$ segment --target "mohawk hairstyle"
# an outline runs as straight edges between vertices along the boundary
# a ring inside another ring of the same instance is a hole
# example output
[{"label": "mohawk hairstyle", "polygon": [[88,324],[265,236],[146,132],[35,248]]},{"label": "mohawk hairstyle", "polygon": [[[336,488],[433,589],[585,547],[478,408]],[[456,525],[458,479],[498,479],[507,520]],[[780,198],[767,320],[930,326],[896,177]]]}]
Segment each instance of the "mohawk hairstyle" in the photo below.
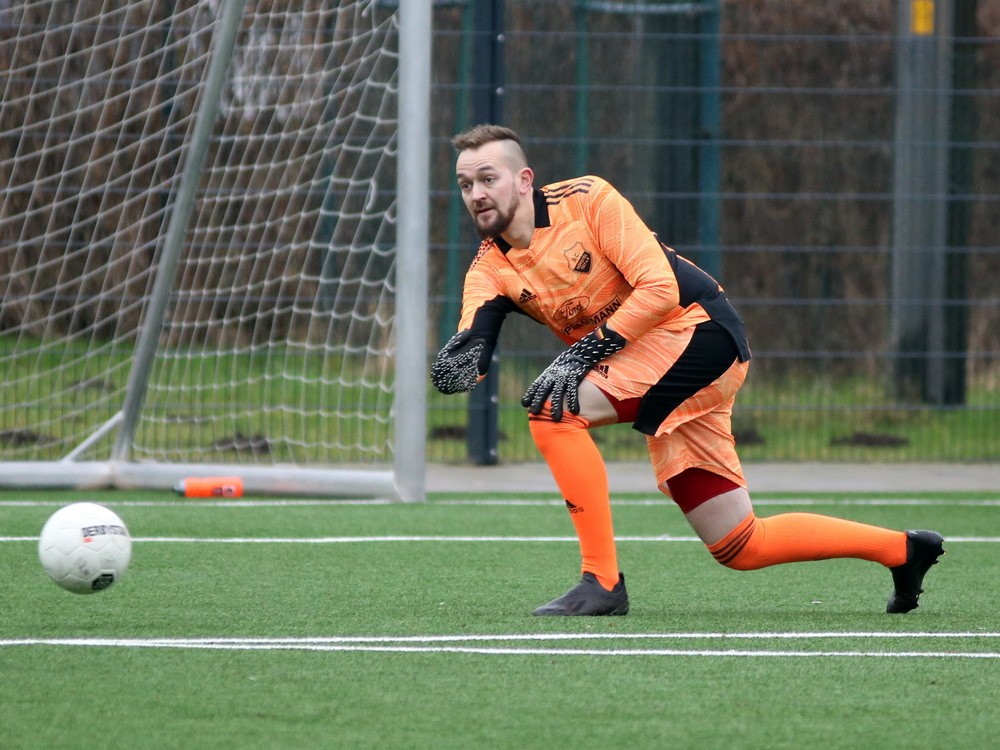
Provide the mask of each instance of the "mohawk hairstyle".
[{"label": "mohawk hairstyle", "polygon": [[520,148],[521,144],[520,136],[513,130],[503,126],[492,124],[479,124],[468,130],[453,137],[451,142],[454,148],[459,152],[470,149],[476,149],[488,143],[505,140],[515,142]]}]

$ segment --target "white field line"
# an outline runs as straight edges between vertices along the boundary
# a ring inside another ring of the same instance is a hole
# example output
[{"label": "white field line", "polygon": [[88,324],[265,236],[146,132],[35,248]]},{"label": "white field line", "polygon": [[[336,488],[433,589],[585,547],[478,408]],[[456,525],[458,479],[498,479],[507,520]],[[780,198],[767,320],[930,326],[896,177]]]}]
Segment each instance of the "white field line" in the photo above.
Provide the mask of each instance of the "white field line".
[{"label": "white field line", "polygon": [[[271,499],[195,500],[177,498],[166,500],[114,500],[106,503],[118,507],[152,507],[184,509],[205,508],[301,507],[375,505],[390,505],[395,503],[388,500],[353,498]],[[919,507],[1000,507],[1000,499],[976,499],[960,500],[912,498],[833,498],[829,499],[807,498],[754,499],[754,506],[822,506]],[[564,507],[563,499],[542,498],[534,499],[507,499],[499,498],[431,500],[426,503],[430,506],[467,506]],[[623,507],[670,506],[673,502],[667,497],[652,497],[647,499],[613,499],[613,505]],[[0,507],[59,507],[68,503],[64,501],[8,500],[0,502]]]},{"label": "white field line", "polygon": [[[351,544],[374,543],[578,543],[576,536],[441,536],[429,535],[391,536],[300,537],[132,537],[132,541],[138,543],[219,544]],[[654,536],[616,536],[618,543],[652,542],[657,543],[701,543],[699,537],[687,536],[658,535]],[[1000,537],[968,537],[947,537],[944,544],[961,543],[1000,543]],[[39,536],[0,536],[0,542],[38,542]]]},{"label": "white field line", "polygon": [[645,640],[748,641],[843,639],[1000,639],[1000,633],[911,633],[863,632],[763,633],[557,634],[470,635],[444,636],[261,638],[161,638],[139,639],[95,638],[48,638],[0,639],[0,648],[49,646],[107,648],[150,648],[259,651],[294,650],[344,652],[476,654],[480,655],[607,656],[769,657],[922,658],[1000,659],[1000,652],[986,651],[794,650],[732,648],[714,649],[699,648],[625,647],[599,648],[481,645],[447,645],[452,644],[608,640],[627,641]]},{"label": "white field line", "polygon": [[[1000,499],[975,499],[961,500],[910,498],[830,498],[826,499],[814,498],[754,498],[752,503],[756,506],[895,506],[903,507],[944,506],[1000,507]],[[431,505],[468,506],[564,506],[564,500],[482,498],[478,499],[430,500]],[[669,506],[673,503],[668,497],[641,499],[622,499],[612,498],[612,505],[617,506]]]},{"label": "white field line", "polygon": [[[397,536],[380,536],[306,537],[132,537],[132,541],[138,543],[219,544],[351,544],[374,543],[578,543],[576,536],[449,536],[423,535]],[[651,542],[656,543],[701,543],[699,537],[666,535],[648,536],[623,536],[615,537],[621,543]],[[947,537],[944,544],[961,543],[1000,543],[1000,537],[967,537]],[[0,542],[38,542],[39,536],[0,536]]]},{"label": "white field line", "polygon": [[[399,504],[395,501],[380,499],[347,498],[329,499],[320,498],[304,499],[231,499],[227,500],[187,499],[178,498],[168,500],[94,500],[111,506],[175,508],[188,510],[201,507],[208,508],[299,507],[323,506],[390,505]],[[67,501],[16,500],[0,501],[0,507],[60,507],[70,503]]]},{"label": "white field line", "polygon": [[[359,536],[302,538],[252,537],[218,537],[206,538],[184,537],[133,537],[134,542],[245,544],[335,544],[413,542],[508,543],[518,542],[539,543],[577,543],[576,537],[560,536],[455,536],[433,535],[396,535],[392,536]],[[171,507],[180,509],[234,507],[240,508],[385,504],[386,501],[326,499],[286,500],[252,500],[186,501],[178,499],[165,501],[123,501],[112,503],[117,507]],[[782,499],[756,501],[755,505],[832,505],[967,506],[1000,507],[1000,500],[944,500],[904,499],[838,500]],[[431,504],[454,505],[563,506],[563,500],[520,500],[483,499],[435,501]],[[651,536],[622,536],[617,539],[621,542],[701,542],[696,536],[655,535]],[[43,501],[0,501],[0,507],[57,507],[66,503]],[[999,543],[1000,537],[948,537],[948,543]],[[664,499],[614,501],[616,505],[661,505],[670,501]],[[37,537],[25,536],[0,536],[0,542],[37,541]]]}]

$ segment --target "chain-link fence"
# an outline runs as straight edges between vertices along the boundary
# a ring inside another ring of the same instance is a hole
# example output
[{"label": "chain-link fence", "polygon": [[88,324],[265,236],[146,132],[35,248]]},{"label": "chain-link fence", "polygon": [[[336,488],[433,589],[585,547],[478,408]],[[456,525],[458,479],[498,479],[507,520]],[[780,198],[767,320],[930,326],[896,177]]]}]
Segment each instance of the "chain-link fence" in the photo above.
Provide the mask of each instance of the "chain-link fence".
[{"label": "chain-link fence", "polygon": [[[747,322],[755,359],[733,418],[743,458],[767,460],[1000,460],[1000,254],[1000,5],[982,2],[744,2],[702,3],[475,0],[437,4],[435,12],[434,179],[432,230],[432,348],[455,330],[461,279],[478,242],[454,187],[451,134],[494,115],[523,135],[538,185],[590,172],[603,175],[629,197],[661,239],[717,276]],[[526,320],[508,320],[502,338],[495,397],[431,397],[429,455],[432,460],[535,461],[518,396],[561,346],[548,332]],[[640,435],[620,426],[597,436],[609,460],[642,457],[646,448]]]}]

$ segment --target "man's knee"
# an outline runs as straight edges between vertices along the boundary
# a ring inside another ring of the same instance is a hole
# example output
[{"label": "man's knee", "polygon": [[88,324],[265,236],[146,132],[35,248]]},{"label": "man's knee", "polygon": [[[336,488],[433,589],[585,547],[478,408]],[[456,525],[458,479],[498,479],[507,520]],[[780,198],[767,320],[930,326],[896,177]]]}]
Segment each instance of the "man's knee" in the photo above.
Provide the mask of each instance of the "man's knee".
[{"label": "man's knee", "polygon": [[739,571],[755,570],[768,565],[756,553],[762,533],[762,522],[751,512],[747,517],[722,539],[714,544],[706,545],[709,551],[718,563],[728,568]]},{"label": "man's knee", "polygon": [[586,430],[590,425],[589,421],[580,415],[574,415],[568,412],[564,412],[561,420],[557,422],[552,419],[548,404],[539,415],[528,415],[529,431],[537,447],[542,450],[553,440],[558,440],[560,435],[579,430]]}]

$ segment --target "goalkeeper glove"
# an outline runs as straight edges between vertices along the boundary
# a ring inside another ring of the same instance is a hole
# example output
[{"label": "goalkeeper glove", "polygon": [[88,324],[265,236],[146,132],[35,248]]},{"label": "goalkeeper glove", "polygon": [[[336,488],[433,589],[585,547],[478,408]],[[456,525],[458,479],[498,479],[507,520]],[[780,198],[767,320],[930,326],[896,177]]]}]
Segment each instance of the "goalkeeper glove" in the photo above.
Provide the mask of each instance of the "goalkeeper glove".
[{"label": "goalkeeper glove", "polygon": [[431,381],[440,393],[449,394],[471,391],[477,384],[480,378],[479,361],[485,346],[484,339],[473,338],[470,329],[465,329],[456,333],[441,350],[436,357],[430,371]]},{"label": "goalkeeper glove", "polygon": [[604,325],[580,339],[559,355],[528,388],[521,400],[522,406],[527,407],[530,414],[536,415],[540,413],[547,399],[551,400],[551,415],[554,422],[562,421],[564,404],[573,415],[580,413],[578,388],[585,376],[596,364],[622,349],[627,344],[624,337]]}]

